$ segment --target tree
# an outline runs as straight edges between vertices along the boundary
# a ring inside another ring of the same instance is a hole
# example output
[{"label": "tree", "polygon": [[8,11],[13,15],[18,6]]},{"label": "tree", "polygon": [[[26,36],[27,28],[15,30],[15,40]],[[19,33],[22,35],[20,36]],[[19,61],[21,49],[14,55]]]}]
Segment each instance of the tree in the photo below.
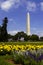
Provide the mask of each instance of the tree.
[{"label": "tree", "polygon": [[24,41],[28,41],[28,36],[26,34],[26,32],[25,34],[22,30],[21,32],[18,32],[13,38],[13,40],[18,41],[16,40],[21,41],[19,40],[24,39]]},{"label": "tree", "polygon": [[43,37],[40,37],[40,41],[43,41]]},{"label": "tree", "polygon": [[31,35],[28,36],[28,41],[32,40],[31,39]]},{"label": "tree", "polygon": [[3,23],[1,29],[1,39],[4,43],[4,41],[8,41],[7,30],[7,26],[8,20],[6,16],[3,21]]},{"label": "tree", "polygon": [[17,34],[13,36],[13,40],[16,41],[18,40],[18,34]]},{"label": "tree", "polygon": [[38,35],[33,34],[30,39],[32,40],[30,41],[38,41],[39,39]]},{"label": "tree", "polygon": [[18,32],[13,38],[13,40],[18,41],[19,41],[22,36],[23,38],[23,32]]},{"label": "tree", "polygon": [[24,33],[24,40],[27,41],[28,41],[28,37],[26,33]]}]

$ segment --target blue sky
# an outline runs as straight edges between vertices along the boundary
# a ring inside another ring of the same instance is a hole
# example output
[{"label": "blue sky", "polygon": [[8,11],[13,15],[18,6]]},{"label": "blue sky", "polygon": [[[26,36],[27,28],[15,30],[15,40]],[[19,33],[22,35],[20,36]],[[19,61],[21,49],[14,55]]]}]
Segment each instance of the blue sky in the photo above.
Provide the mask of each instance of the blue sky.
[{"label": "blue sky", "polygon": [[0,25],[2,25],[2,21],[4,17],[8,17],[8,28],[7,26],[8,33],[13,34],[17,33],[18,31],[22,31],[26,32],[26,15],[28,11],[30,14],[30,22],[31,30],[31,34],[38,34],[39,36],[43,36],[43,0],[0,0]]}]

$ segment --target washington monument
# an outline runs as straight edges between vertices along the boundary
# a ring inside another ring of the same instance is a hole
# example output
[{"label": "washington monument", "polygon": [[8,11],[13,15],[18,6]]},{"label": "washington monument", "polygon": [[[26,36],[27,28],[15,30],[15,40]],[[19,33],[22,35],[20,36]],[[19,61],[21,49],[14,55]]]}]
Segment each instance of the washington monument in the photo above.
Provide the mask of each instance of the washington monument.
[{"label": "washington monument", "polygon": [[26,23],[26,34],[29,35],[30,35],[30,16],[29,12],[27,12],[27,16]]}]

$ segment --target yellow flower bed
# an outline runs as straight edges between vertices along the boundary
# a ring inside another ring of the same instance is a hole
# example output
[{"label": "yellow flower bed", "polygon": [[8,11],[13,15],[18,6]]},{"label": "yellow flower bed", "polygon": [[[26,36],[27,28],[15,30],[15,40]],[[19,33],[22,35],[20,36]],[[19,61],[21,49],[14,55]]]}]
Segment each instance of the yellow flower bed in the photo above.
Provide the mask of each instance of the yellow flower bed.
[{"label": "yellow flower bed", "polygon": [[0,45],[0,50],[2,51],[4,49],[8,51],[17,50],[23,50],[21,51],[26,50],[34,50],[39,49],[43,49],[43,45],[33,45],[29,44],[31,45]]}]

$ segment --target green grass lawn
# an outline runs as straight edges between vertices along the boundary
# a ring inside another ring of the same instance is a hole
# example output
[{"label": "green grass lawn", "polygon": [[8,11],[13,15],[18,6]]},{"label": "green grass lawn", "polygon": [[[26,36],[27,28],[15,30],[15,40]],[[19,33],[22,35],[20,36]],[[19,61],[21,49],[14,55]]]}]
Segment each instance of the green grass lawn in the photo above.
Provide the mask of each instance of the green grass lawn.
[{"label": "green grass lawn", "polygon": [[9,44],[13,45],[11,44],[18,45],[16,44],[20,45],[24,45],[28,44],[35,45],[33,44],[38,45],[43,45],[43,42],[0,42],[0,44],[4,44],[2,43],[9,45]]},{"label": "green grass lawn", "polygon": [[0,65],[22,65],[20,64],[15,64],[13,59],[12,55],[2,55],[4,56],[0,56]]},{"label": "green grass lawn", "polygon": [[15,65],[13,62],[9,62],[10,59],[11,61],[12,57],[11,55],[7,55],[5,56],[0,56],[0,65]]}]

